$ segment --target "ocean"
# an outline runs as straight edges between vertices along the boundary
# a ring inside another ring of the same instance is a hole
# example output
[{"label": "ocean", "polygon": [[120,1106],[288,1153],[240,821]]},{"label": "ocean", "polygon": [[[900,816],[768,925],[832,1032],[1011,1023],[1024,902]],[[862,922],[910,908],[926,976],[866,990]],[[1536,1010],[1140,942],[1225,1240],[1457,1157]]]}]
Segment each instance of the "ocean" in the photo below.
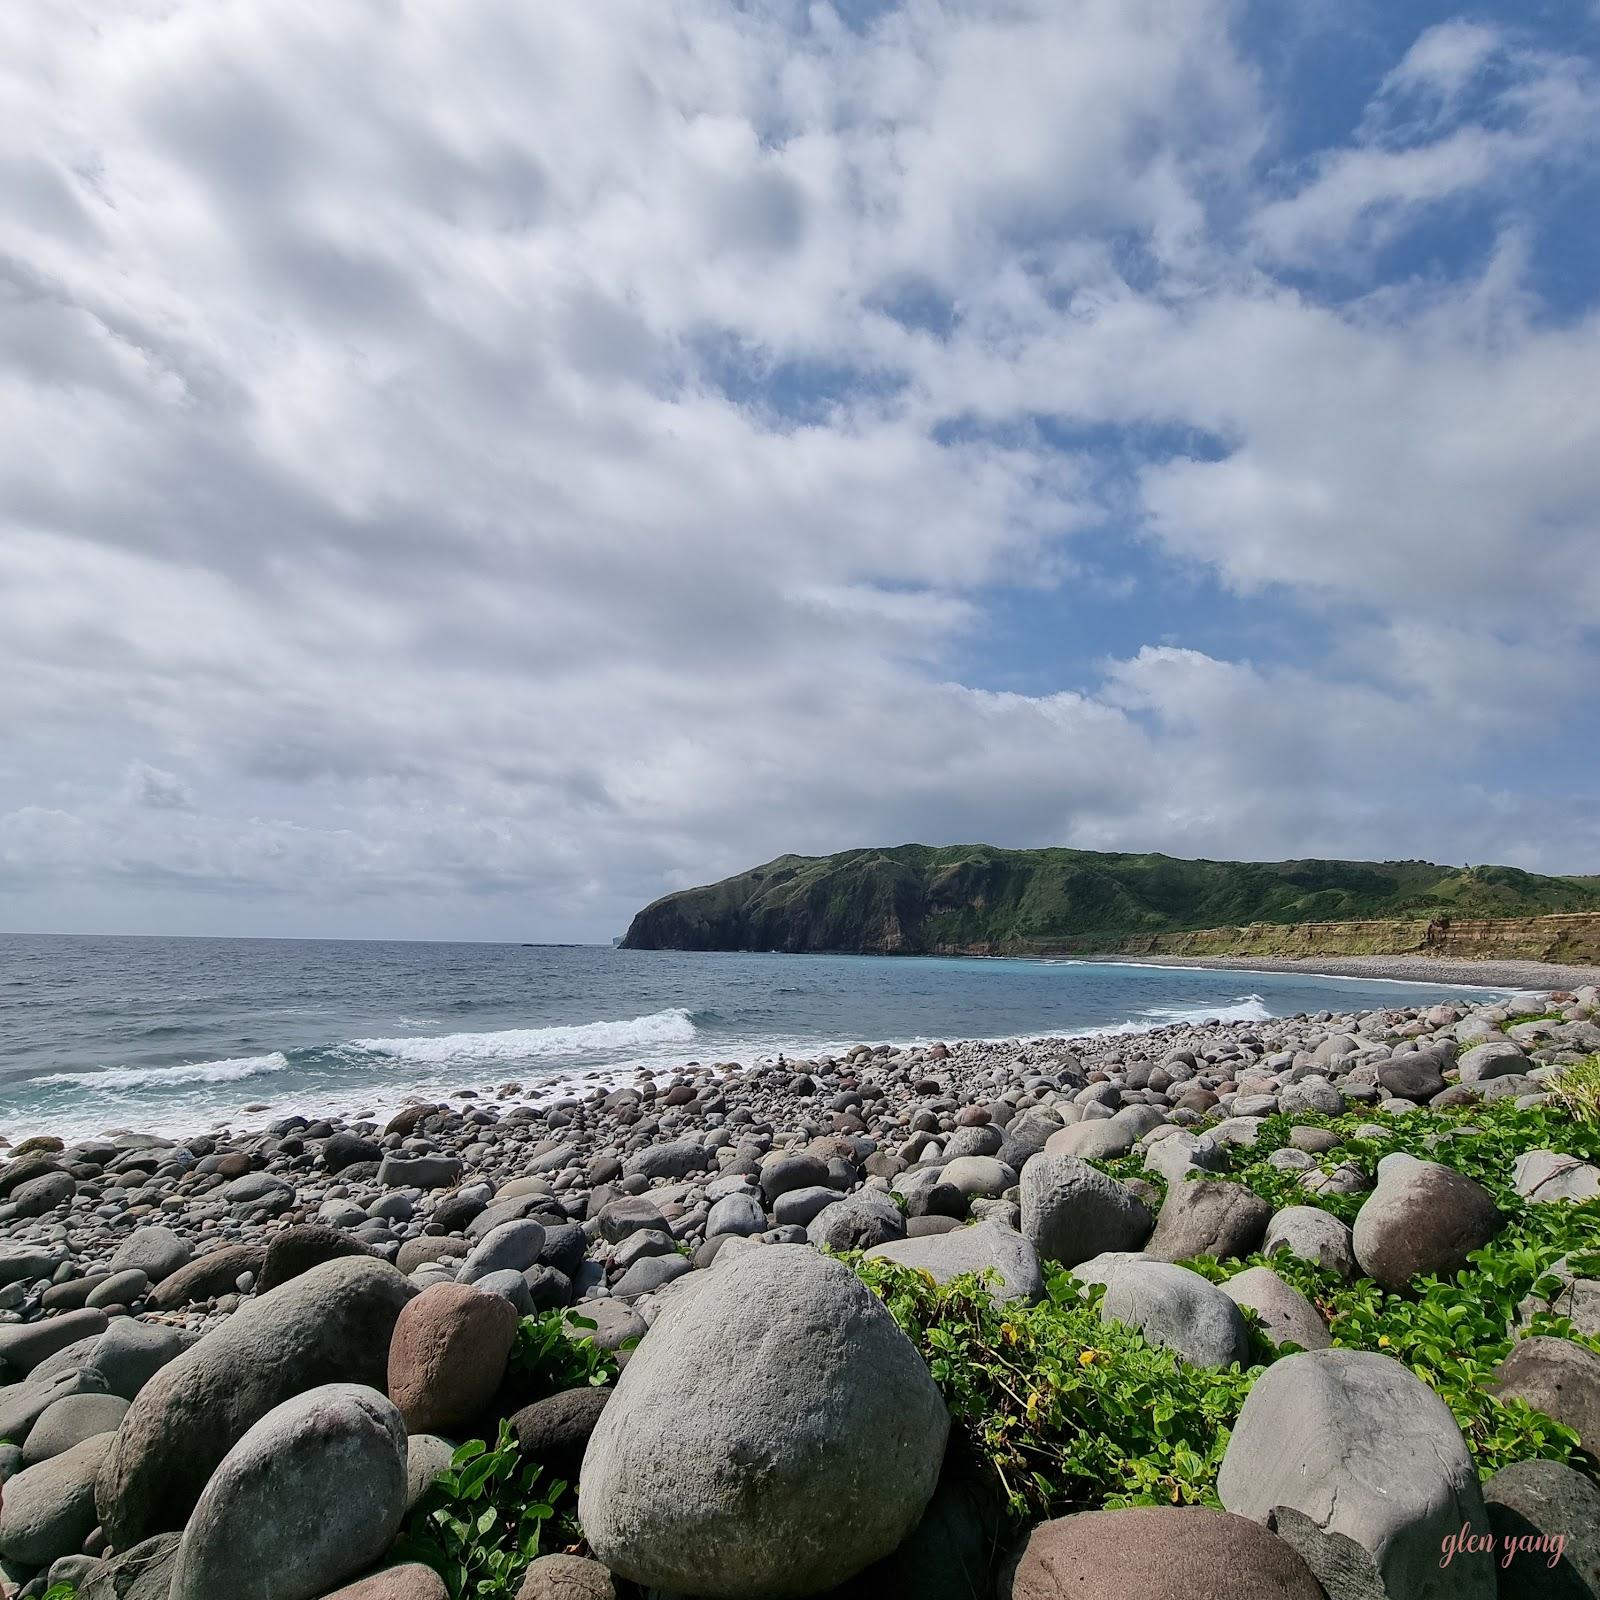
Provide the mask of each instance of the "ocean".
[{"label": "ocean", "polygon": [[595,1070],[620,1079],[636,1068],[811,1054],[852,1044],[1141,1031],[1191,1019],[1239,1020],[1506,993],[1502,990],[1356,979],[1094,962],[624,951],[607,947],[185,938],[0,936],[0,1133],[13,1140],[48,1131],[71,1139],[121,1128],[166,1134],[262,1124],[285,1113],[387,1113],[413,1092],[433,1097],[515,1081],[542,1097]]}]

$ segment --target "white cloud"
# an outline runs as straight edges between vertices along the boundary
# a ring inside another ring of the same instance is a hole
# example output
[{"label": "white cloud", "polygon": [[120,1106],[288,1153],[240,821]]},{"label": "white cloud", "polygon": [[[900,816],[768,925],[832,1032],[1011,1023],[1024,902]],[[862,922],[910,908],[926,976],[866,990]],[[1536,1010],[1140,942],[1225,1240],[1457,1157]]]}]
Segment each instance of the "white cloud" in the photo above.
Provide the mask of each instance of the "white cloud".
[{"label": "white cloud", "polygon": [[[1512,238],[1478,279],[1382,290],[1340,308],[1275,283],[1270,252],[1353,249],[1446,192],[1501,193],[1505,137],[1547,147],[1592,109],[1582,70],[1526,51],[1502,94],[1510,131],[1457,119],[1397,146],[1372,122],[1287,199],[1266,196],[1273,109],[1229,3],[907,4],[853,30],[828,6],[641,0],[601,10],[483,0],[448,8],[122,2],[0,12],[0,105],[19,138],[0,162],[0,429],[34,447],[0,453],[0,870],[10,923],[602,936],[647,895],[776,853],[920,836],[1265,854],[1546,850],[1487,790],[1419,823],[1376,779],[1430,730],[1468,761],[1534,691],[1555,704],[1591,658],[1600,449],[1586,397],[1600,336],[1592,319],[1559,329],[1540,317]],[[1080,576],[1082,539],[1109,527],[1233,588],[1338,621],[1335,654],[1294,670],[1152,645],[1057,693],[1008,696],[957,679],[950,662],[982,650],[996,586],[1127,592],[1125,571]],[[1500,42],[1470,28],[1423,36],[1378,97],[1468,100]]]}]

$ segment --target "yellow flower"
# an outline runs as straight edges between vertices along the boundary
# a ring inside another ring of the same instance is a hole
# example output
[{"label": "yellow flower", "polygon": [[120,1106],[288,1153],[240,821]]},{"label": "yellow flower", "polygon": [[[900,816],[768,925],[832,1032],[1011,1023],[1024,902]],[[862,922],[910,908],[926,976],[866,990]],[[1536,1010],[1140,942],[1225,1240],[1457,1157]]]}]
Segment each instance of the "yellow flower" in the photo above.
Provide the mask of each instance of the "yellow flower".
[{"label": "yellow flower", "polygon": [[1104,1353],[1092,1347],[1086,1347],[1079,1355],[1078,1362],[1081,1367],[1087,1368],[1092,1366],[1104,1358]]},{"label": "yellow flower", "polygon": [[1387,1335],[1381,1335],[1377,1341],[1378,1348],[1387,1348],[1391,1346],[1391,1341]]}]

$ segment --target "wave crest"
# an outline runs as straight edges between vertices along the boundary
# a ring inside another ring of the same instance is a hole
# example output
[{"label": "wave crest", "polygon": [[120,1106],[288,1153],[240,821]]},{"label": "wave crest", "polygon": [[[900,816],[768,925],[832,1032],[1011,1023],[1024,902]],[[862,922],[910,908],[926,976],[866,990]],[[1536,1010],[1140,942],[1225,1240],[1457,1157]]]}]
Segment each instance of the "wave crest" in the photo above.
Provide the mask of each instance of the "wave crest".
[{"label": "wave crest", "polygon": [[690,1012],[681,1006],[630,1019],[563,1026],[355,1040],[349,1048],[414,1064],[472,1063],[545,1058],[614,1050],[689,1043],[696,1037],[696,1025]]},{"label": "wave crest", "polygon": [[292,1064],[283,1053],[275,1051],[261,1056],[225,1059],[166,1067],[136,1068],[112,1068],[83,1073],[55,1073],[31,1080],[30,1086],[69,1085],[91,1090],[119,1090],[132,1088],[233,1082],[285,1070]]}]

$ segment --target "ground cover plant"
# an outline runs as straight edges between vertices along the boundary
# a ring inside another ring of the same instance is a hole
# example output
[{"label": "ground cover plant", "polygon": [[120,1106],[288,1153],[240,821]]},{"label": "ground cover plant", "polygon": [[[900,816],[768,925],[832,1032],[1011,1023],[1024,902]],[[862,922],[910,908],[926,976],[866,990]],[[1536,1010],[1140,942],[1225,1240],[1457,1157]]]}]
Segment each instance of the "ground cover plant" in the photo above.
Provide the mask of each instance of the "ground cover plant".
[{"label": "ground cover plant", "polygon": [[[923,1352],[974,1458],[1019,1519],[1138,1504],[1218,1504],[1215,1479],[1239,1410],[1260,1371],[1296,1347],[1273,1347],[1252,1320],[1252,1365],[1219,1370],[1195,1369],[1123,1326],[1099,1321],[1100,1290],[1057,1270],[1039,1305],[997,1307],[976,1279],[938,1286],[928,1275],[881,1262],[857,1261],[856,1268]],[[1554,1334],[1600,1347],[1547,1307],[1564,1281],[1550,1270],[1559,1262],[1577,1276],[1600,1276],[1600,1200],[1534,1204],[1517,1195],[1511,1176],[1518,1155],[1550,1147],[1600,1161],[1600,1127],[1576,1123],[1560,1104],[1520,1110],[1509,1101],[1395,1115],[1365,1111],[1336,1118],[1274,1116],[1263,1121],[1255,1146],[1240,1149],[1227,1179],[1249,1186],[1275,1207],[1315,1203],[1351,1222],[1365,1195],[1307,1194],[1299,1171],[1278,1169],[1266,1158],[1288,1145],[1291,1126],[1313,1124],[1333,1129],[1344,1141],[1320,1161],[1326,1170],[1351,1161],[1370,1176],[1381,1156],[1399,1150],[1453,1167],[1487,1186],[1507,1220],[1500,1234],[1454,1278],[1419,1277],[1400,1295],[1365,1278],[1347,1285],[1337,1274],[1279,1252],[1242,1261],[1186,1263],[1215,1282],[1265,1264],[1312,1300],[1327,1321],[1335,1346],[1382,1352],[1404,1362],[1450,1405],[1484,1477],[1524,1458],[1556,1459],[1595,1475],[1573,1432],[1517,1400],[1502,1401],[1490,1389],[1494,1369],[1523,1335]],[[1151,1178],[1135,1156],[1098,1164],[1116,1176]]]}]

